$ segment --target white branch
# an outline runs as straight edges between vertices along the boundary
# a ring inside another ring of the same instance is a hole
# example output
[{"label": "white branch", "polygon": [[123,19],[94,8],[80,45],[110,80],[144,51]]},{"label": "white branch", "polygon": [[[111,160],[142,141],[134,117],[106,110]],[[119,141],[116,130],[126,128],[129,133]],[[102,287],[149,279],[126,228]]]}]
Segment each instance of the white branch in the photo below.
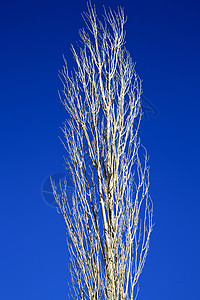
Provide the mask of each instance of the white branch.
[{"label": "white branch", "polygon": [[63,216],[66,224],[72,264],[72,275],[74,286],[74,299],[106,299],[110,300],[127,299],[136,299],[138,291],[137,286],[139,277],[143,269],[149,247],[150,237],[153,225],[152,223],[153,207],[149,192],[149,170],[146,150],[140,143],[138,135],[141,118],[141,97],[142,89],[140,79],[136,73],[131,57],[125,46],[125,35],[124,26],[126,22],[123,9],[119,8],[117,12],[105,10],[103,23],[98,19],[95,7],[88,3],[88,12],[83,15],[87,30],[80,30],[80,37],[83,45],[79,52],[72,47],[72,52],[76,63],[76,67],[73,74],[69,75],[66,60],[63,70],[60,74],[63,85],[63,90],[60,94],[61,100],[68,114],[63,130],[64,136],[63,144],[68,153],[66,159],[75,187],[72,199],[68,199],[67,192],[67,182],[57,190],[55,184],[52,183],[54,196],[59,206],[59,211]]}]

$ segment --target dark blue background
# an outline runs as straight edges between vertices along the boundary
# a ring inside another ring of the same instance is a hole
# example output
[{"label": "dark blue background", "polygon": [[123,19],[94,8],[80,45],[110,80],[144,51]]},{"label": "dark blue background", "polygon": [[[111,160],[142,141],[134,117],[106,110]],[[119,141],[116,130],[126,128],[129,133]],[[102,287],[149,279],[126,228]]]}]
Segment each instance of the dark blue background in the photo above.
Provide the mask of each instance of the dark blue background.
[{"label": "dark blue background", "polygon": [[[0,119],[1,134],[0,138],[1,176],[0,240],[1,244],[0,267],[0,299],[7,300],[15,299],[26,300],[57,300],[67,299],[68,261],[67,247],[65,239],[65,225],[60,215],[43,200],[41,193],[41,187],[46,177],[52,173],[64,171],[62,156],[64,152],[58,138],[61,133],[59,127],[66,116],[58,100],[57,90],[62,87],[57,76],[57,70],[62,68],[62,52],[66,57],[71,67],[73,62],[69,48],[71,43],[75,44],[78,39],[78,29],[84,25],[80,13],[87,8],[84,0],[69,1],[58,0],[12,1],[1,2],[0,33],[0,98],[1,102]],[[177,300],[200,299],[199,282],[200,263],[199,258],[199,213],[200,209],[199,182],[199,154],[200,150],[199,131],[200,97],[199,93],[200,47],[199,35],[200,31],[199,6],[198,1],[165,1],[159,0],[119,1],[96,2],[98,11],[102,14],[102,4],[116,8],[118,4],[124,6],[128,16],[127,31],[127,47],[137,65],[137,71],[143,80],[144,95],[159,113],[155,118],[151,112],[142,125],[142,142],[147,148],[150,156],[151,174],[151,192],[154,202],[154,220],[155,224],[148,257],[140,282],[141,291],[138,300]]]}]

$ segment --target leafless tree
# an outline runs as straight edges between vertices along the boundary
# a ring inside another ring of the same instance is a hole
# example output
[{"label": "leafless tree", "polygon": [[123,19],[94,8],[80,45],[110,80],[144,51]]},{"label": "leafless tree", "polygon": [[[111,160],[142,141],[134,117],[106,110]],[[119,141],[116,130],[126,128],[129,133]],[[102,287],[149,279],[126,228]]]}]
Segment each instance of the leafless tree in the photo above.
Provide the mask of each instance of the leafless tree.
[{"label": "leafless tree", "polygon": [[125,34],[124,27],[126,20],[123,8],[118,8],[117,12],[104,10],[103,21],[98,19],[95,7],[88,3],[88,12],[82,14],[87,28],[80,30],[81,45],[77,53],[72,45],[73,56],[77,67],[69,74],[66,61],[63,69],[60,73],[63,87],[60,97],[68,116],[62,128],[64,135],[63,144],[67,152],[65,160],[75,186],[73,195],[70,199],[67,193],[67,180],[59,189],[52,183],[54,195],[66,224],[71,263],[71,272],[73,287],[72,298],[77,299],[105,299],[109,300],[136,299],[138,292],[138,280],[143,268],[149,247],[150,237],[152,230],[152,220],[153,208],[151,199],[149,195],[149,170],[146,149],[141,145],[138,133],[142,115],[140,98],[142,92],[141,81],[135,70],[135,66],[125,46]]}]

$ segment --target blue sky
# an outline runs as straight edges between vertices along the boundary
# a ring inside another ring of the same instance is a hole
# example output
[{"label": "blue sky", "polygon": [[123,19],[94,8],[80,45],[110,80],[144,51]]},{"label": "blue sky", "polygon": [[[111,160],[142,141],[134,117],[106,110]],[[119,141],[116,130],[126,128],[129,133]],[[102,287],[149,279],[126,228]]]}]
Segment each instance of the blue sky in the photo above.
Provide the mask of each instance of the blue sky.
[{"label": "blue sky", "polygon": [[[70,2],[61,0],[54,1],[50,0],[22,1],[5,1],[1,3],[0,34],[1,38],[0,57],[0,96],[1,104],[0,117],[1,139],[0,155],[1,159],[1,199],[0,222],[1,241],[0,270],[0,299],[7,300],[15,299],[26,300],[57,300],[67,299],[68,261],[64,222],[59,214],[44,201],[41,194],[41,187],[46,177],[53,173],[64,171],[62,157],[64,153],[58,137],[61,133],[59,127],[66,116],[59,102],[57,91],[61,86],[57,74],[62,67],[62,52],[66,57],[71,67],[73,63],[70,48],[71,43],[75,44],[78,39],[78,29],[84,25],[80,13],[87,8],[85,1],[75,0]],[[127,29],[127,47],[136,63],[136,69],[143,81],[144,96],[159,113],[154,117],[152,111],[142,125],[141,136],[150,156],[151,174],[151,194],[154,201],[154,226],[148,258],[140,282],[139,300],[177,300],[200,299],[199,280],[200,261],[199,256],[199,217],[200,205],[199,186],[200,148],[199,131],[200,97],[199,93],[200,47],[200,23],[199,14],[200,4],[196,1],[164,1],[160,0],[122,1],[96,1],[97,10],[102,14],[102,4],[115,8],[119,5],[123,5],[128,16]]]}]

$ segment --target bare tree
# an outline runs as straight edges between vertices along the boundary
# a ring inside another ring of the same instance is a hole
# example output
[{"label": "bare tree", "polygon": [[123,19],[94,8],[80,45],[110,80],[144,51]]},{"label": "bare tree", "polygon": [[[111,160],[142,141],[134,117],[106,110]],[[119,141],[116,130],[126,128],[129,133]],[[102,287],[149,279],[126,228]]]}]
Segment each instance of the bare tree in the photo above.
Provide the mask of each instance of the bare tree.
[{"label": "bare tree", "polygon": [[72,198],[67,197],[67,181],[58,189],[52,182],[54,195],[67,227],[68,244],[71,260],[71,274],[74,289],[72,295],[75,299],[105,299],[109,300],[128,299],[136,299],[138,292],[138,280],[144,265],[149,247],[150,235],[152,231],[152,218],[153,208],[151,199],[149,195],[149,170],[146,149],[141,145],[138,133],[142,115],[140,98],[142,92],[141,81],[135,71],[135,67],[129,53],[125,47],[125,35],[124,26],[126,22],[123,8],[118,8],[117,12],[104,10],[103,21],[98,20],[95,7],[88,3],[88,12],[83,14],[87,30],[80,30],[81,46],[78,52],[72,47],[73,54],[77,67],[69,74],[66,61],[61,76],[63,87],[60,97],[68,116],[62,129],[64,134],[63,144],[67,152],[66,159],[66,166],[72,176],[75,188]]}]

